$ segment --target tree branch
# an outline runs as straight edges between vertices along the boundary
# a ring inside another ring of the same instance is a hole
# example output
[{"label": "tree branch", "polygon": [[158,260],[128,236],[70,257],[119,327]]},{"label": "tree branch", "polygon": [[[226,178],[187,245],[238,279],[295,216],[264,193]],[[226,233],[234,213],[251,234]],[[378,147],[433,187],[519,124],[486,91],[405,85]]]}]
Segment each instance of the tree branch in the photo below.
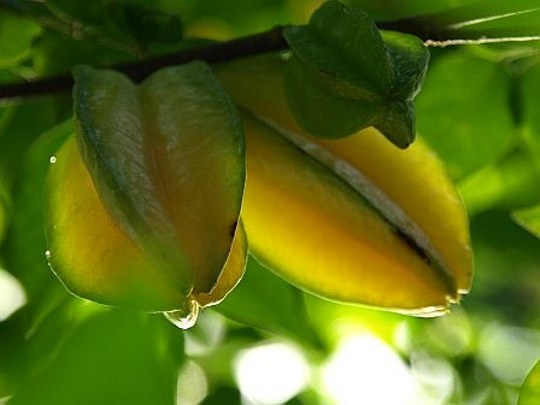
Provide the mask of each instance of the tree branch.
[{"label": "tree branch", "polygon": [[[217,63],[257,54],[287,49],[288,45],[283,37],[283,26],[278,26],[265,32],[235,39],[226,42],[209,45],[204,47],[185,50],[177,53],[164,55],[122,65],[113,66],[110,68],[125,72],[133,81],[140,81],[155,71],[166,66],[182,64],[195,60],[201,60],[210,63]],[[5,99],[41,95],[69,91],[73,85],[73,80],[70,74],[64,74],[29,82],[0,86],[0,99]]]},{"label": "tree branch", "polygon": [[[283,36],[284,26],[276,26],[268,31],[198,48],[190,49],[171,54],[164,55],[120,65],[108,66],[110,68],[124,72],[133,80],[137,82],[142,80],[153,72],[165,66],[182,64],[195,60],[201,60],[210,63],[218,63],[258,54],[288,49],[288,45]],[[391,21],[377,22],[378,29],[398,31],[415,35],[431,46],[453,45],[455,43],[446,41],[463,41],[455,38],[456,33],[434,25],[433,18],[441,23],[441,16],[433,15],[431,19],[425,16],[410,17]],[[70,73],[64,74],[28,82],[0,86],[0,100],[48,94],[69,91],[73,85],[73,80]]]}]

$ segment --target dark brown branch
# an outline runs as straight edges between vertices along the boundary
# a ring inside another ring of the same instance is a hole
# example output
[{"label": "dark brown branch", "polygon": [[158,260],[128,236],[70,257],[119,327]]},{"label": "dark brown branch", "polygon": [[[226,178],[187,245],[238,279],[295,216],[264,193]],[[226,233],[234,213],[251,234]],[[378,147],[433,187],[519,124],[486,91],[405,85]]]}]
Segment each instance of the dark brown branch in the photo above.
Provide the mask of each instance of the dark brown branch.
[{"label": "dark brown branch", "polygon": [[[135,81],[140,81],[155,71],[165,66],[176,65],[195,60],[201,60],[211,63],[218,63],[252,55],[287,49],[288,45],[283,36],[284,26],[277,26],[269,31],[199,48],[185,50],[177,53],[160,56],[123,65],[111,66],[110,68],[124,72]],[[73,85],[73,80],[70,74],[64,74],[29,82],[0,86],[0,99],[6,99],[41,95],[69,91]],[[434,29],[429,19],[423,16],[390,21],[386,21],[377,23],[378,28],[382,29],[399,31],[416,35],[425,41],[441,39],[441,33]]]},{"label": "dark brown branch", "polygon": [[[200,60],[212,63],[217,63],[257,54],[287,49],[288,45],[283,37],[283,26],[278,26],[266,32],[239,38],[226,42],[214,44],[199,48],[192,49],[117,66],[110,67],[123,72],[135,81],[140,81],[155,71],[166,66],[182,64],[195,60]],[[0,99],[34,96],[69,91],[73,85],[73,80],[70,74],[65,74],[34,81],[3,86],[0,86]]]}]

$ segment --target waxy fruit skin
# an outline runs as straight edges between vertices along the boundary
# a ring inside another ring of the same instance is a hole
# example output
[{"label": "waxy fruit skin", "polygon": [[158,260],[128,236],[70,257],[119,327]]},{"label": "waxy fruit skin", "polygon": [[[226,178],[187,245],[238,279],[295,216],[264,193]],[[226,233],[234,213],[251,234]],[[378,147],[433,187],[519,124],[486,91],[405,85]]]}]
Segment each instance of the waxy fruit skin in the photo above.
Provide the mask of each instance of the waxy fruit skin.
[{"label": "waxy fruit skin", "polygon": [[233,288],[244,269],[247,246],[238,223],[245,182],[245,156],[243,132],[235,107],[205,64],[194,62],[181,66],[162,69],[137,86],[119,72],[80,67],[75,72],[74,106],[77,131],[76,139],[70,139],[60,152],[51,168],[48,181],[49,243],[49,260],[53,270],[70,290],[77,295],[103,303],[152,311],[168,311],[185,308],[185,302],[200,293],[207,305],[214,302],[213,292],[218,290],[219,301],[226,293],[218,282],[228,271],[224,268],[230,256],[235,267],[225,283]]},{"label": "waxy fruit skin", "polygon": [[[256,208],[248,209],[255,199],[253,189],[253,152],[249,142],[255,129],[246,127],[248,150],[248,181],[243,216],[251,249],[277,273],[304,288],[330,299],[371,305],[422,315],[438,314],[470,290],[472,275],[472,256],[466,211],[457,193],[436,156],[419,140],[406,150],[399,150],[391,144],[375,129],[369,128],[349,137],[338,140],[323,140],[311,136],[301,129],[289,110],[283,88],[283,73],[285,61],[277,54],[235,61],[218,66],[217,75],[238,104],[254,115],[259,123],[255,126],[267,126],[337,176],[368,203],[381,221],[392,227],[394,236],[400,238],[421,260],[414,264],[384,237],[358,222],[343,209],[336,206],[342,198],[334,192],[319,193],[305,189],[303,198],[311,203],[320,198],[319,204],[326,210],[312,215],[315,222],[325,215],[337,216],[352,229],[343,232],[347,237],[354,233],[366,232],[365,243],[374,246],[373,255],[361,253],[361,249],[350,247],[348,256],[341,254],[338,261],[326,260],[326,251],[345,249],[345,239],[312,222],[300,222],[291,227],[294,237],[285,233],[272,237],[263,231],[262,217],[274,224],[276,212],[284,216],[285,206],[276,210],[276,204],[263,206],[264,199],[258,196],[260,213]],[[278,188],[302,189],[304,181],[292,178],[295,172],[280,158],[283,154],[268,154],[266,165],[280,171],[280,176],[260,178]],[[402,271],[393,271],[391,265],[374,258],[379,255],[389,262],[401,263]],[[364,292],[352,293],[355,283],[363,286]],[[290,255],[281,252],[281,245],[290,247]],[[253,222],[261,229],[260,235],[253,231]],[[285,197],[298,204],[299,197]],[[275,254],[282,258],[276,263]],[[336,284],[331,290],[328,283]]]}]

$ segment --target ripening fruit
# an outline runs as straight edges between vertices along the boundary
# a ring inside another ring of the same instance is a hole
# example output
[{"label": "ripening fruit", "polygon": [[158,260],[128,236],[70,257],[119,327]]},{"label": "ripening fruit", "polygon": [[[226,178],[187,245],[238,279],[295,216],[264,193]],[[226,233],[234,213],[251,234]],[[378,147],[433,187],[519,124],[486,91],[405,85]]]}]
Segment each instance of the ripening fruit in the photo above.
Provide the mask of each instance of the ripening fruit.
[{"label": "ripening fruit", "polygon": [[340,301],[367,304],[412,313],[428,315],[443,311],[471,288],[472,261],[466,212],[442,165],[428,148],[418,141],[407,150],[398,150],[372,127],[341,140],[325,140],[312,137],[299,126],[289,111],[283,89],[283,60],[278,56],[272,55],[241,60],[218,67],[217,75],[238,104],[251,112],[255,117],[245,119],[248,156],[248,180],[242,217],[252,252],[277,273],[301,287],[324,297]]},{"label": "ripening fruit", "polygon": [[81,67],[75,74],[76,85],[74,89],[77,136],[70,138],[58,153],[48,177],[48,226],[49,262],[54,272],[73,294],[102,303],[151,311],[184,310],[193,301],[202,307],[220,301],[242,276],[248,250],[242,228],[238,224],[245,179],[244,137],[236,109],[204,63],[196,62],[158,71],[138,86],[120,73]]}]

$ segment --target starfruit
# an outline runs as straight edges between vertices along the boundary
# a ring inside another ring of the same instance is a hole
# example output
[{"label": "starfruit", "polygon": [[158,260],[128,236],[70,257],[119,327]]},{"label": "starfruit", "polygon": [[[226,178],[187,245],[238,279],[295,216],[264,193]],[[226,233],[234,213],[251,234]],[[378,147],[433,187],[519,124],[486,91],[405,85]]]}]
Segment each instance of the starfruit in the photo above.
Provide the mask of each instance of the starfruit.
[{"label": "starfruit", "polygon": [[286,62],[278,55],[267,55],[223,64],[218,69],[218,76],[238,104],[249,111],[245,117],[248,158],[248,178],[242,216],[246,229],[251,251],[270,268],[286,279],[304,289],[333,300],[370,305],[412,314],[428,316],[445,312],[450,304],[469,291],[472,274],[472,260],[466,212],[442,165],[431,151],[419,141],[407,150],[398,150],[377,131],[371,127],[345,139],[328,140],[312,137],[301,128],[290,113],[283,88],[283,73]]},{"label": "starfruit", "polygon": [[54,157],[48,179],[48,257],[52,269],[70,291],[76,295],[102,303],[151,311],[177,311],[180,315],[196,311],[196,307],[211,305],[223,299],[242,276],[246,260],[247,246],[242,227],[238,225],[245,180],[245,153],[242,127],[235,107],[206,64],[199,61],[180,66],[161,69],[138,86],[119,72],[80,67],[75,71],[74,108],[77,131]]}]

